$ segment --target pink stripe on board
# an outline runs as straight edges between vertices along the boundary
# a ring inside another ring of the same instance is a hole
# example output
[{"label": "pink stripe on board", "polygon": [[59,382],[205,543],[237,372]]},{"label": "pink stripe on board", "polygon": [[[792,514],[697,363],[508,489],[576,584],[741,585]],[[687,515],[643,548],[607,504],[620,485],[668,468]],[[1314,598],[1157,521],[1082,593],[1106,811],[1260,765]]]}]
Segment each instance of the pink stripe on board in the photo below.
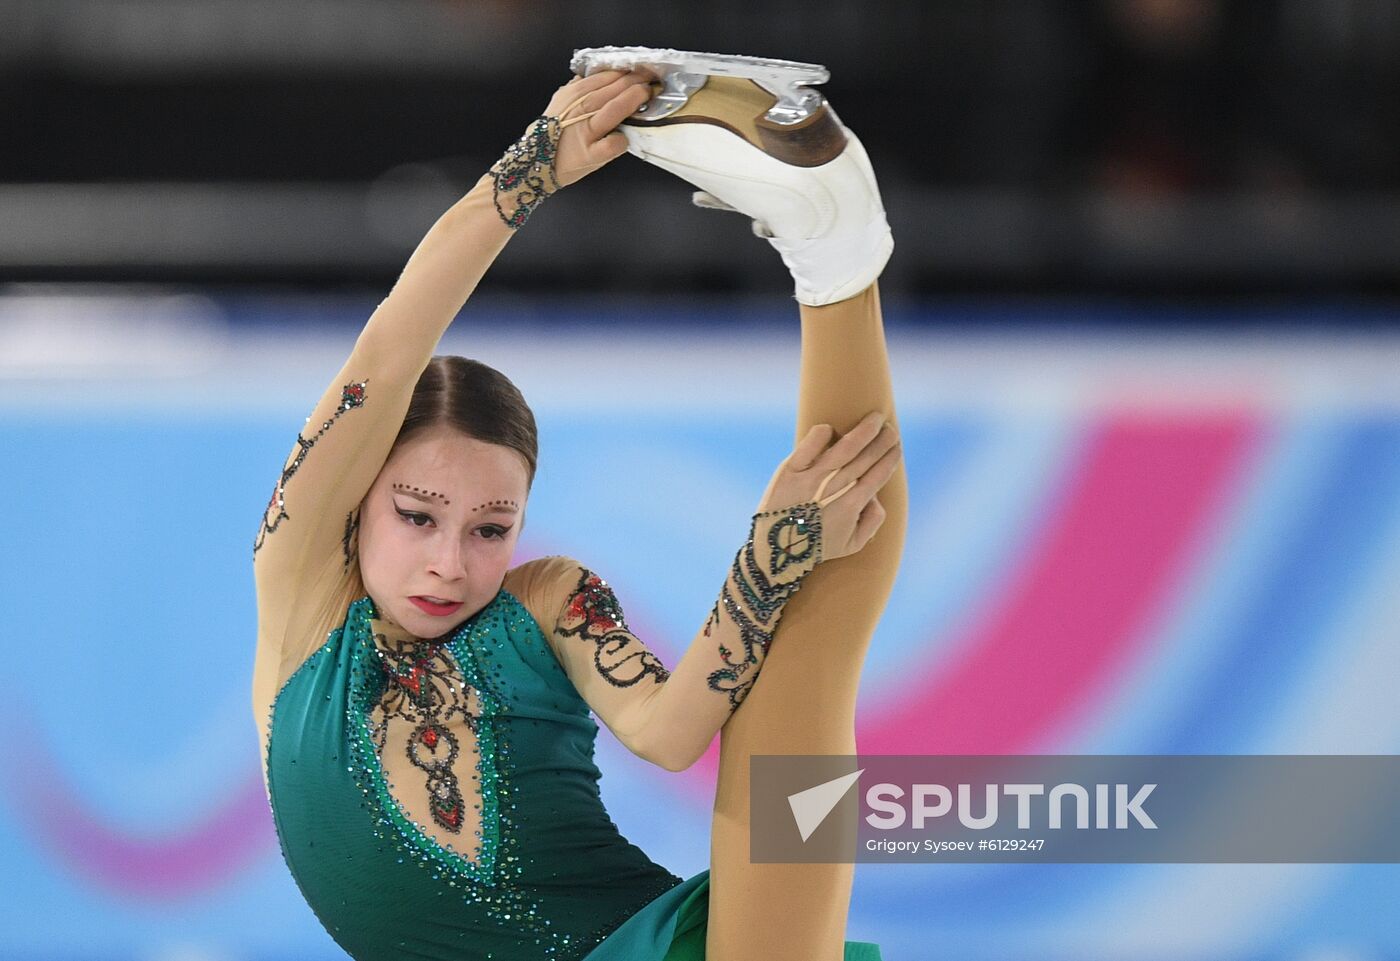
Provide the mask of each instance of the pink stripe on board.
[{"label": "pink stripe on board", "polygon": [[112,828],[95,817],[93,806],[73,791],[43,754],[30,750],[16,760],[26,776],[11,783],[12,796],[21,813],[20,821],[57,860],[94,885],[120,897],[159,900],[202,895],[209,888],[228,882],[240,869],[257,861],[277,842],[261,774],[256,770],[229,794],[208,794],[182,786],[194,806],[189,824],[172,830],[162,826],[145,836]]},{"label": "pink stripe on board", "polygon": [[[1057,736],[1088,715],[1125,665],[1141,654],[1152,620],[1161,613],[1209,537],[1263,431],[1257,419],[1244,413],[1185,418],[1135,413],[1116,416],[1096,428],[1085,440],[1083,455],[1059,498],[968,636],[955,641],[955,657],[935,668],[910,664],[911,683],[889,692],[885,704],[863,705],[858,726],[859,750],[875,754],[1034,753],[1051,748]],[[905,550],[929,549],[909,543]]]}]

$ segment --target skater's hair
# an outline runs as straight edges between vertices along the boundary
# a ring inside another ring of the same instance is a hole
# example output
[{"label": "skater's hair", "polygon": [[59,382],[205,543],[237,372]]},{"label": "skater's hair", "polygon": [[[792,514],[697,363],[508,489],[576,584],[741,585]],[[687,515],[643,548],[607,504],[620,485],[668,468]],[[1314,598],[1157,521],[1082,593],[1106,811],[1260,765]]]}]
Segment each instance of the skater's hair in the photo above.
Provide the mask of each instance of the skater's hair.
[{"label": "skater's hair", "polygon": [[449,427],[479,441],[506,446],[520,453],[527,463],[527,493],[533,483],[538,457],[538,444],[535,418],[519,389],[501,372],[477,360],[455,355],[439,355],[432,358],[415,386],[403,423],[394,443],[395,448],[420,432],[436,427]]}]

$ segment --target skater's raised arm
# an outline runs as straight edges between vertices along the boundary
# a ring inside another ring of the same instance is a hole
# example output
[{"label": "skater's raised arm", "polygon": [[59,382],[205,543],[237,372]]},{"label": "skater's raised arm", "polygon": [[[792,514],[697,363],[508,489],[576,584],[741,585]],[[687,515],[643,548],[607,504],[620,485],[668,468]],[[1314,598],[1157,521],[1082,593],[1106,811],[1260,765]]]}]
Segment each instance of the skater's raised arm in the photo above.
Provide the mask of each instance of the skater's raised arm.
[{"label": "skater's raised arm", "polygon": [[[572,683],[592,709],[631,751],[671,771],[686,769],[698,759],[756,681],[785,602],[818,563],[856,552],[873,536],[885,516],[876,495],[899,463],[898,439],[877,411],[835,442],[829,424],[811,430],[775,474],[750,525],[749,539],[735,556],[713,609],[674,671],[668,671],[660,659],[627,627],[620,603],[608,584],[578,561],[561,555],[533,562],[534,574],[525,586],[527,607],[555,612],[549,641]],[[786,639],[801,644],[800,636]]]},{"label": "skater's raised arm", "polygon": [[342,553],[347,566],[353,514],[380,471],[400,429],[414,389],[446,329],[508,240],[544,198],[624,153],[627,141],[614,128],[649,97],[647,72],[605,71],[586,78],[576,78],[556,90],[544,113],[487,173],[433,224],[408,261],[392,289],[370,317],[344,366],[336,373],[307,420],[277,478],[253,544],[261,632],[284,632],[293,606],[309,607],[308,589]]}]

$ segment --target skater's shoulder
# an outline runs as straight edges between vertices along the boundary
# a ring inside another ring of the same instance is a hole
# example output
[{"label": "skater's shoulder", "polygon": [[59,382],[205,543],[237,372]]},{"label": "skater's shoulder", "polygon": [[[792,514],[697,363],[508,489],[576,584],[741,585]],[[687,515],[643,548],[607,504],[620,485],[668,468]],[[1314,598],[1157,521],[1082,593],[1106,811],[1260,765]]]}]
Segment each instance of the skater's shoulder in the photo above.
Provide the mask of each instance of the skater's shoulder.
[{"label": "skater's shoulder", "polygon": [[548,633],[567,604],[580,594],[589,594],[608,588],[608,581],[602,580],[583,560],[561,553],[553,554],[529,560],[508,570],[501,588],[516,597]]},{"label": "skater's shoulder", "polygon": [[535,558],[521,563],[510,569],[504,577],[502,588],[516,597],[545,628],[552,625],[560,608],[567,598],[576,591],[578,584],[591,573],[585,564],[572,556],[555,554]]},{"label": "skater's shoulder", "polygon": [[507,571],[504,578],[503,587],[509,591],[512,585],[530,585],[551,580],[586,569],[586,565],[572,556],[560,554],[552,554],[531,559],[518,564]]}]

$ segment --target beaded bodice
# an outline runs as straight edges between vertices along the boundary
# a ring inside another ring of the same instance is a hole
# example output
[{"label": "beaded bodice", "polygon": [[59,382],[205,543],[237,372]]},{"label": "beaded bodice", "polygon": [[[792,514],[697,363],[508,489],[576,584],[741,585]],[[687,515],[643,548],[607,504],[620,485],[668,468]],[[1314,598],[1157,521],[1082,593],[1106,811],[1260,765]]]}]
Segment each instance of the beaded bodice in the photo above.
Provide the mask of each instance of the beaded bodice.
[{"label": "beaded bodice", "polygon": [[351,603],[344,621],[282,687],[274,703],[267,755],[268,784],[282,853],[300,889],[331,936],[356,959],[579,959],[642,906],[682,881],[624,839],[603,808],[593,756],[598,725],[547,645],[539,626],[518,599],[502,589],[490,603],[446,638],[407,645],[381,629],[370,597]]}]

